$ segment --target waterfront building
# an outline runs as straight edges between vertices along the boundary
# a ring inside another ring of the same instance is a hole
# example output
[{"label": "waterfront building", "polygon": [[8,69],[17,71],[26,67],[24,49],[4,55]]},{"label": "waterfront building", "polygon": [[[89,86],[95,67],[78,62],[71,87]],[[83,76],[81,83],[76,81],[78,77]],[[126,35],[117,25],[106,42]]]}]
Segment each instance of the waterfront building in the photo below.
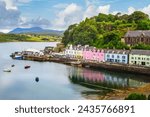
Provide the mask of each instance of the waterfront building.
[{"label": "waterfront building", "polygon": [[129,55],[129,64],[133,65],[137,65],[146,66],[150,67],[150,50],[131,50],[131,51]]},{"label": "waterfront building", "polygon": [[93,48],[95,47],[89,47],[88,45],[86,46],[85,47],[83,51],[83,60],[84,60],[88,61],[93,60]]},{"label": "waterfront building", "polygon": [[84,46],[78,45],[75,47],[75,58],[78,59],[83,59],[83,54]]},{"label": "waterfront building", "polygon": [[32,55],[39,56],[43,56],[44,54],[42,51],[30,48],[22,52],[22,54],[27,55]]},{"label": "waterfront building", "polygon": [[65,56],[69,58],[80,59],[84,58],[83,57],[83,51],[84,47],[80,45],[75,46],[71,45],[67,47],[64,52]]},{"label": "waterfront building", "polygon": [[139,43],[150,44],[150,30],[139,30],[135,31],[129,31],[125,34],[124,39],[125,43],[129,45],[135,45]]},{"label": "waterfront building", "polygon": [[105,61],[108,62],[117,63],[128,64],[128,56],[130,51],[128,50],[122,50],[108,49],[109,50],[105,50]]},{"label": "waterfront building", "polygon": [[74,58],[75,56],[75,47],[73,45],[69,45],[68,48],[67,46],[64,52],[64,55],[68,58]]},{"label": "waterfront building", "polygon": [[96,47],[91,47],[87,46],[84,48],[83,55],[83,60],[90,61],[103,62],[104,62],[104,51],[99,49],[94,48]]},{"label": "waterfront building", "polygon": [[51,55],[54,50],[54,47],[48,46],[44,48],[44,54],[47,54]]}]

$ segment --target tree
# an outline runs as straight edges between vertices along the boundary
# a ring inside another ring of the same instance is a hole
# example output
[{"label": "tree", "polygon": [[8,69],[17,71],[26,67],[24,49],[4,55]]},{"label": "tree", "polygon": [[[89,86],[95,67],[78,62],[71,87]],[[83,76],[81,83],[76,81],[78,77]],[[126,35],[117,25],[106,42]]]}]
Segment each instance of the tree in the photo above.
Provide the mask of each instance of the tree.
[{"label": "tree", "polygon": [[[122,42],[121,41],[121,37],[123,37],[128,30],[137,30],[135,29],[142,30],[149,30],[150,28],[150,21],[148,15],[140,11],[136,11],[130,15],[125,14],[123,15],[119,13],[115,15],[109,14],[108,15],[100,13],[98,16],[95,16],[91,18],[87,18],[83,21],[77,25],[77,24],[72,25],[65,31],[64,36],[62,42],[66,45],[71,43],[72,44],[79,44],[83,45],[87,44],[91,46],[95,46],[101,48],[116,48],[121,49],[126,48],[124,49],[129,49],[129,47]],[[149,49],[150,47],[147,45],[137,45],[132,48],[144,48]]]},{"label": "tree", "polygon": [[150,30],[150,20],[142,20],[138,22],[137,26],[137,30]]},{"label": "tree", "polygon": [[72,36],[74,32],[74,30],[77,25],[78,24],[72,24],[74,25],[70,25],[68,29],[64,32],[64,35],[62,39],[62,44],[63,42],[65,46],[69,43],[73,41]]},{"label": "tree", "polygon": [[140,11],[136,11],[130,15],[128,20],[130,23],[134,21],[135,22],[137,23],[138,22],[142,20],[148,20],[149,18],[150,17],[146,14]]}]

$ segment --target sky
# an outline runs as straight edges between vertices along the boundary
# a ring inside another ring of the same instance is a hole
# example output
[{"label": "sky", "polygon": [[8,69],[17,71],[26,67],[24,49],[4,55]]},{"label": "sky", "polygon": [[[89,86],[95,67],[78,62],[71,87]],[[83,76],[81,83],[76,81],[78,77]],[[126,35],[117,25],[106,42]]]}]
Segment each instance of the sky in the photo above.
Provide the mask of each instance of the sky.
[{"label": "sky", "polygon": [[150,0],[0,0],[0,32],[2,32],[6,33],[15,28],[22,28],[39,27],[47,29],[63,30],[67,29],[69,25],[76,23],[78,23],[85,19],[86,17],[90,18],[90,17],[98,15],[100,13],[111,14],[115,14],[119,12],[123,14],[130,14],[137,10],[146,13],[150,16]]}]

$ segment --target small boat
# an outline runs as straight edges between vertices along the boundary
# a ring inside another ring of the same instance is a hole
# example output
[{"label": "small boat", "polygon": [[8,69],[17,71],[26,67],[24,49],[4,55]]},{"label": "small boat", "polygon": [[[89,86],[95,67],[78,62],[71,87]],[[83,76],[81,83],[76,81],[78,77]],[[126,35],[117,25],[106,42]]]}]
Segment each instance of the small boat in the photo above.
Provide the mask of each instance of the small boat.
[{"label": "small boat", "polygon": [[12,71],[8,68],[3,70],[5,72],[10,72]]},{"label": "small boat", "polygon": [[12,55],[12,58],[18,60],[22,60],[23,58],[23,56],[21,55]]},{"label": "small boat", "polygon": [[91,67],[89,65],[85,65],[86,69],[87,68]]},{"label": "small boat", "polygon": [[39,77],[36,77],[35,80],[37,82],[39,82]]},{"label": "small boat", "polygon": [[82,67],[82,63],[79,61],[75,62],[71,62],[71,65],[74,66]]},{"label": "small boat", "polygon": [[14,64],[10,66],[12,67],[16,66],[14,65]]},{"label": "small boat", "polygon": [[27,69],[31,67],[32,66],[27,65],[23,68]]}]

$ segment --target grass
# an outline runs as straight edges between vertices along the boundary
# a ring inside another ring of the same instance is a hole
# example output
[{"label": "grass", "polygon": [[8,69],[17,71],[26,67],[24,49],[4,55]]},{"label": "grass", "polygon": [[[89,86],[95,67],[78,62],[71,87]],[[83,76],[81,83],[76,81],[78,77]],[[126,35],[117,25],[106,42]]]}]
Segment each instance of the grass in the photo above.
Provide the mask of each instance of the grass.
[{"label": "grass", "polygon": [[57,42],[55,41],[60,42],[61,41],[61,37],[57,36],[42,35],[27,35],[29,34],[25,35],[17,35],[3,34],[4,35],[0,35],[0,42]]}]

